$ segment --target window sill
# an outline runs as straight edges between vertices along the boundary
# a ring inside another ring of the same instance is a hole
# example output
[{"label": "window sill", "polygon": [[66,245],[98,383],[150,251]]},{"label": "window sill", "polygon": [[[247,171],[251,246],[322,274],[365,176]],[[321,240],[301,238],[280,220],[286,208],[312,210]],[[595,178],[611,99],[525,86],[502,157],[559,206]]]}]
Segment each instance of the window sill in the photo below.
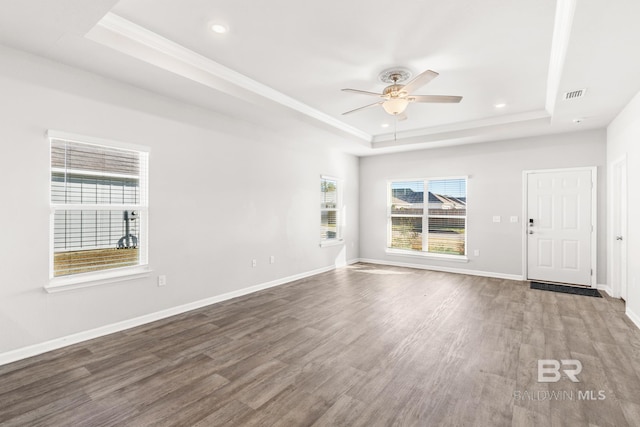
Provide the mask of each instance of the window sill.
[{"label": "window sill", "polygon": [[414,251],[398,249],[387,248],[386,251],[387,254],[395,256],[406,256],[422,258],[435,259],[444,261],[448,261],[465,263],[469,262],[469,257],[462,255],[455,255],[437,254],[425,252],[418,251]]},{"label": "window sill", "polygon": [[328,240],[324,240],[320,242],[319,246],[322,247],[327,247],[340,245],[344,244],[344,240],[342,239],[332,239]]},{"label": "window sill", "polygon": [[148,266],[136,266],[136,267],[113,270],[94,273],[86,273],[69,276],[54,278],[50,280],[48,284],[43,287],[47,293],[53,293],[102,285],[103,284],[113,283],[141,278],[150,276],[152,271]]}]

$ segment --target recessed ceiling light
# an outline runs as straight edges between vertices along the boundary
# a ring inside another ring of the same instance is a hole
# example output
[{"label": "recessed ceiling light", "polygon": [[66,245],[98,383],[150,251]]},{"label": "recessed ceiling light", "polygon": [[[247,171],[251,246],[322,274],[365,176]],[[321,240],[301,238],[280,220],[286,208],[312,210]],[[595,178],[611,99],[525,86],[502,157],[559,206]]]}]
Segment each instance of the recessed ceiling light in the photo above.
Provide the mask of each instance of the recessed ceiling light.
[{"label": "recessed ceiling light", "polygon": [[214,32],[218,34],[223,34],[228,32],[228,27],[222,24],[216,23],[212,24],[211,23],[210,29]]},{"label": "recessed ceiling light", "polygon": [[388,123],[384,123],[380,126],[384,128],[390,127],[389,126],[389,124]]},{"label": "recessed ceiling light", "polygon": [[497,103],[499,104],[495,104],[494,107],[500,109],[506,107],[506,103]]}]

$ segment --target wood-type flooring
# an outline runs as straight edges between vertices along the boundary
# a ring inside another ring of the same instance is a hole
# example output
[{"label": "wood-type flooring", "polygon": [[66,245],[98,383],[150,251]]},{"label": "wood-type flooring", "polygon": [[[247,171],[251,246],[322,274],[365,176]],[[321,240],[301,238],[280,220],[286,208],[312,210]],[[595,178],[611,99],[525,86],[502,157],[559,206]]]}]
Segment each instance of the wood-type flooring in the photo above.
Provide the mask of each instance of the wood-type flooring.
[{"label": "wood-type flooring", "polygon": [[[640,426],[640,332],[624,314],[624,302],[607,297],[596,298],[529,289],[528,283],[397,267],[357,264],[9,364],[0,367],[0,426],[468,426]],[[557,382],[538,382],[538,360],[578,360],[583,366],[574,383],[564,372]]]}]

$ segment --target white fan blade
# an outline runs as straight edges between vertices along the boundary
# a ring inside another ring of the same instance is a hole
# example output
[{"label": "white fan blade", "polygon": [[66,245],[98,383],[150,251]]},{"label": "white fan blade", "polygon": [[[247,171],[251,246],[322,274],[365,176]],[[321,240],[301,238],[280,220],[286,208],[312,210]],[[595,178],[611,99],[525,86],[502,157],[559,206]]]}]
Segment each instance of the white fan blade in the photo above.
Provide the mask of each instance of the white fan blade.
[{"label": "white fan blade", "polygon": [[342,91],[366,95],[379,97],[383,96],[382,94],[366,91],[354,89],[346,88],[345,89],[341,89]]},{"label": "white fan blade", "polygon": [[367,105],[342,113],[342,115],[345,115],[350,114],[357,111],[371,107],[376,106],[383,104],[384,101],[380,101],[375,103]]},{"label": "white fan blade", "polygon": [[411,92],[428,83],[440,74],[431,70],[427,70],[417,76],[405,85],[402,90],[410,94]]},{"label": "white fan blade", "polygon": [[436,103],[458,103],[462,100],[462,96],[455,96],[433,95],[413,95],[406,98],[411,102]]}]

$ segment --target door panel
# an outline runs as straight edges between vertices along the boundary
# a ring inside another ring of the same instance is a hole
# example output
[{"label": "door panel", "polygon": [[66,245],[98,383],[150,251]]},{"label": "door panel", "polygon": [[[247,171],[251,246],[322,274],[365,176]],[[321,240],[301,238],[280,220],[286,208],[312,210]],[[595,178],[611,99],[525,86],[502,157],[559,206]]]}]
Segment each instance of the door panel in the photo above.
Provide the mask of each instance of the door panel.
[{"label": "door panel", "polygon": [[537,266],[541,268],[549,268],[553,266],[553,241],[546,239],[538,239],[537,244],[538,242],[538,259]]},{"label": "door panel", "polygon": [[535,172],[527,175],[527,191],[528,231],[527,235],[528,261],[528,279],[591,286],[592,198],[592,174],[590,170]]},{"label": "door panel", "polygon": [[577,270],[579,267],[579,262],[577,254],[579,254],[580,249],[579,246],[579,242],[573,241],[563,240],[562,242],[563,250],[562,262],[563,260],[562,269],[570,269]]}]

